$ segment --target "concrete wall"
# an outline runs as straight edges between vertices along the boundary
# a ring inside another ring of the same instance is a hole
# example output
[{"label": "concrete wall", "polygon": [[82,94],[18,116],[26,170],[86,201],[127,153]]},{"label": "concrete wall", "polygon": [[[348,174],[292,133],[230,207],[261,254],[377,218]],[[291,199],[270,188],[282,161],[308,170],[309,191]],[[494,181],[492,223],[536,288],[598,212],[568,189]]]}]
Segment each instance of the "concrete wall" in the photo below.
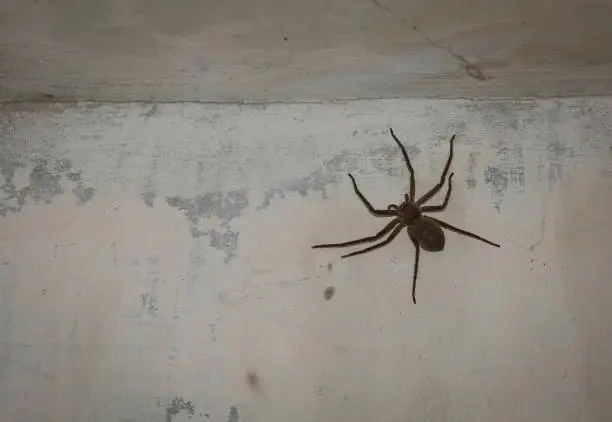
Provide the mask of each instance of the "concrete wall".
[{"label": "concrete wall", "polygon": [[[296,421],[511,421],[564,422],[610,420],[612,381],[612,276],[612,208],[612,100],[587,98],[558,101],[364,101],[330,104],[250,106],[228,105],[4,105],[0,115],[0,212],[0,419],[4,422],[31,421]],[[342,250],[312,250],[311,244],[349,239],[377,232],[385,222],[370,215],[354,195],[346,172],[353,172],[365,195],[380,207],[401,200],[408,186],[406,168],[386,129],[391,125],[405,142],[414,161],[419,194],[436,182],[446,159],[450,134],[457,133],[453,197],[443,219],[501,243],[500,250],[449,232],[444,253],[423,253],[415,306],[410,297],[414,249],[405,233],[385,249],[341,261]],[[336,293],[327,301],[323,292],[332,285]]]},{"label": "concrete wall", "polygon": [[612,0],[361,0],[264,0],[254,1],[225,0],[3,0],[0,4],[0,101],[303,101],[356,98],[439,97],[537,97],[612,94],[612,51],[609,45],[612,38]]}]

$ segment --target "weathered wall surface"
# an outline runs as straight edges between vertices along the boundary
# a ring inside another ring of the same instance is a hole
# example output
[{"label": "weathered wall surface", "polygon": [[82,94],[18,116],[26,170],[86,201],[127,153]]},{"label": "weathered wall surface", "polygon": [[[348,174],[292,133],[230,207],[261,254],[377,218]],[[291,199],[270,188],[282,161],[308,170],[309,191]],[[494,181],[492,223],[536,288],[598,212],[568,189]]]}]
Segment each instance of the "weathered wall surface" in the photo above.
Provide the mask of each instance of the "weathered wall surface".
[{"label": "weathered wall surface", "polygon": [[[262,106],[170,105],[5,105],[0,114],[0,411],[2,422],[33,421],[198,421],[513,421],[564,422],[610,420],[612,380],[612,260],[612,225],[609,212],[612,206],[612,99],[579,99],[562,101],[368,101],[328,104]],[[370,215],[352,192],[347,172],[354,174],[365,195],[380,207],[401,200],[408,185],[406,168],[386,129],[390,126],[404,140],[416,166],[418,193],[436,183],[447,156],[449,135],[457,133],[453,198],[441,218],[503,244],[499,250],[450,232],[444,253],[423,253],[415,306],[410,297],[414,249],[404,234],[383,250],[344,260],[338,258],[346,250],[312,250],[311,244],[355,238],[378,231],[385,222]],[[336,293],[327,301],[323,292],[332,285]]]},{"label": "weathered wall surface", "polygon": [[238,0],[78,0],[5,0],[0,3],[0,101],[286,101],[320,100],[356,98],[440,97],[534,97],[612,94],[612,53],[608,43],[612,38],[612,0],[460,0],[343,0],[265,0],[247,2]]}]

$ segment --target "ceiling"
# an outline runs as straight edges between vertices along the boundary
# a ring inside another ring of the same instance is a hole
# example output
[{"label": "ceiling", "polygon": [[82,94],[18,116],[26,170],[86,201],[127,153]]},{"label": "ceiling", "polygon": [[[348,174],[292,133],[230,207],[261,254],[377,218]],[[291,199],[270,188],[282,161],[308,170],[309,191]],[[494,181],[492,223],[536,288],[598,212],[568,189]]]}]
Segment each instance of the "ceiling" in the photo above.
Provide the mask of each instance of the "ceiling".
[{"label": "ceiling", "polygon": [[612,0],[301,0],[171,0],[1,0],[0,5],[0,101],[193,101],[216,102],[318,101],[363,98],[426,97],[465,98],[500,98],[612,94]]}]

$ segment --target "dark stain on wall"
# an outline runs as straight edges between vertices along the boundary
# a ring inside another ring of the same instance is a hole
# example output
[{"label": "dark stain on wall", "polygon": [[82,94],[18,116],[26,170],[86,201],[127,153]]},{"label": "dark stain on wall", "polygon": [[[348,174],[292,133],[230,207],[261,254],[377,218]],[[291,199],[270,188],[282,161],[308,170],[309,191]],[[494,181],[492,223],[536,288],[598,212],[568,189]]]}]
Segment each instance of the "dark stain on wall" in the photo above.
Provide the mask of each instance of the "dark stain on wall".
[{"label": "dark stain on wall", "polygon": [[240,415],[236,406],[231,406],[229,412],[227,419],[227,422],[239,422],[240,420]]},{"label": "dark stain on wall", "polygon": [[[168,197],[167,202],[169,206],[176,208],[184,212],[190,223],[190,230],[191,234],[194,238],[208,235],[210,239],[210,246],[225,252],[226,256],[224,261],[228,262],[235,257],[238,244],[239,233],[230,230],[229,225],[231,220],[241,215],[242,211],[248,207],[249,203],[247,192],[246,190],[235,190],[237,191],[219,192],[210,192],[203,195],[197,195],[192,198],[183,198],[178,196]],[[200,220],[215,217],[222,221],[221,226],[222,230],[212,229],[207,231],[203,231],[198,228]]]},{"label": "dark stain on wall", "polygon": [[172,422],[172,419],[181,412],[185,411],[190,419],[195,415],[195,409],[191,401],[186,401],[181,397],[175,397],[170,405],[166,407],[166,422]]}]

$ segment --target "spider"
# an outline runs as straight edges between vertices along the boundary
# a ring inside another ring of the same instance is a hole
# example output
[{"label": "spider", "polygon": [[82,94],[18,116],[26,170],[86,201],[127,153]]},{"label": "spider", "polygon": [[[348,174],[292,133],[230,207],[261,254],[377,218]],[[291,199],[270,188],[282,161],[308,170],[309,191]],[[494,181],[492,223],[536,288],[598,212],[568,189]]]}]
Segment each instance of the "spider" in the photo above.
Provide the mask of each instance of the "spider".
[{"label": "spider", "polygon": [[312,248],[330,248],[350,246],[379,240],[390,232],[391,233],[385,240],[363,249],[340,256],[344,258],[366,253],[390,244],[405,226],[416,251],[414,264],[412,294],[413,301],[416,305],[416,282],[418,273],[420,248],[430,252],[438,252],[443,250],[445,246],[445,234],[443,228],[468,237],[479,240],[495,247],[501,246],[475,234],[449,224],[431,216],[424,215],[424,213],[432,213],[444,211],[451,197],[453,172],[448,178],[448,188],[442,204],[438,205],[423,205],[443,188],[453,156],[453,146],[456,134],[450,138],[450,153],[438,184],[415,201],[415,180],[414,171],[405,148],[390,127],[389,132],[401,150],[410,175],[410,189],[409,194],[405,194],[403,202],[398,205],[394,204],[388,205],[386,210],[375,209],[360,191],[353,176],[349,173],[355,193],[371,214],[377,217],[393,217],[393,220],[375,235],[341,243],[312,245]]}]

